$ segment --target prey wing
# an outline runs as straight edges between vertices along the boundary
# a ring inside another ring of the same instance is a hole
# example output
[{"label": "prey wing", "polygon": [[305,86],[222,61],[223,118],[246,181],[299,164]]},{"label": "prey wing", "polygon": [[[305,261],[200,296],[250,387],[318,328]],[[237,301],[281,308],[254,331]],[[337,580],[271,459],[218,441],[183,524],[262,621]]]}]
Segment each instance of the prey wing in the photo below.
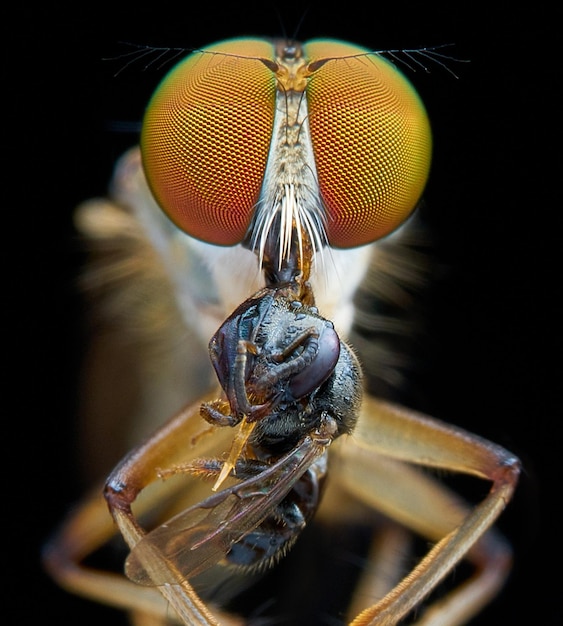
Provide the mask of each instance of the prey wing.
[{"label": "prey wing", "polygon": [[284,498],[300,478],[324,452],[328,444],[308,435],[291,451],[258,475],[216,493],[198,504],[187,509],[145,535],[133,549],[126,561],[126,574],[132,580],[140,584],[151,585],[176,584],[181,580],[188,579],[204,571],[222,560],[229,552],[232,546],[260,524]]}]

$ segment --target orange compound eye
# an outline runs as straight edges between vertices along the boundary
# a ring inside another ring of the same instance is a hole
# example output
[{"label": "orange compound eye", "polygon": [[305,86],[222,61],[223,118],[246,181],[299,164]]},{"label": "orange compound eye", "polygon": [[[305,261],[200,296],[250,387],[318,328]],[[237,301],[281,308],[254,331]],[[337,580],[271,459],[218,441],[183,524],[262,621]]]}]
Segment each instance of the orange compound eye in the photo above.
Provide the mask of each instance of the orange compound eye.
[{"label": "orange compound eye", "polygon": [[424,107],[413,87],[393,65],[379,56],[351,44],[330,40],[316,40],[305,44],[304,49],[309,63],[328,58],[311,75],[307,89],[310,128],[320,189],[327,213],[327,232],[330,245],[337,247],[352,247],[371,242],[393,231],[410,215],[420,199],[429,173],[431,156],[431,131]]},{"label": "orange compound eye", "polygon": [[144,119],[141,141],[144,168],[152,191],[159,204],[177,226],[192,236],[217,245],[234,245],[242,240],[247,230],[262,185],[271,139],[275,107],[275,76],[259,58],[271,59],[274,55],[273,45],[266,41],[254,39],[233,39],[210,46],[203,52],[194,52],[178,65],[164,78],[150,102]]}]

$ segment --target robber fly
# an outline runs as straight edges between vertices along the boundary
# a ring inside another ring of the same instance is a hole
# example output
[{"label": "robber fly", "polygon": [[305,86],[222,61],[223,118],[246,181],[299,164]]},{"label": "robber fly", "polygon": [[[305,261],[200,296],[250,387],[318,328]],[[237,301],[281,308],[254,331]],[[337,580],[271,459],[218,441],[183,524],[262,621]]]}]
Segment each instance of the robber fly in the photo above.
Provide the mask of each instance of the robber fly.
[{"label": "robber fly", "polygon": [[[124,458],[107,479],[104,494],[113,518],[131,550],[126,565],[127,577],[102,585],[102,576],[78,565],[114,532],[100,495],[84,504],[46,550],[46,563],[55,577],[74,590],[141,614],[161,612],[185,624],[239,623],[236,618],[202,601],[192,582],[216,566],[254,572],[274,565],[288,552],[318,510],[328,470],[338,495],[387,514],[436,543],[411,573],[380,596],[369,581],[350,603],[352,624],[394,624],[407,617],[464,556],[475,566],[475,574],[423,614],[422,623],[460,624],[476,614],[499,589],[509,569],[510,553],[504,542],[488,530],[513,494],[519,471],[519,460],[498,446],[433,419],[379,400],[363,392],[361,365],[347,341],[353,310],[349,300],[367,270],[372,242],[390,236],[408,219],[421,197],[430,170],[431,134],[426,112],[416,92],[400,72],[378,54],[344,42],[318,39],[305,44],[236,38],[193,53],[169,73],[153,96],[145,117],[141,139],[142,169],[137,152],[128,158],[121,187],[153,235],[152,247],[159,251],[168,281],[194,297],[176,301],[176,307],[194,316],[193,324],[213,329],[208,349],[220,389],[179,413]],[[147,533],[138,516],[171,499],[159,479],[179,476],[214,479],[212,488],[186,506],[176,487],[176,510]],[[493,487],[480,505],[470,507],[411,464],[460,471],[491,481]],[[210,283],[185,284],[187,267],[201,264]],[[175,226],[155,213],[155,200]],[[157,484],[156,495],[136,503]],[[109,226],[94,219],[93,231]],[[212,264],[207,260],[212,248],[218,257]],[[222,435],[235,431],[230,446]]]}]

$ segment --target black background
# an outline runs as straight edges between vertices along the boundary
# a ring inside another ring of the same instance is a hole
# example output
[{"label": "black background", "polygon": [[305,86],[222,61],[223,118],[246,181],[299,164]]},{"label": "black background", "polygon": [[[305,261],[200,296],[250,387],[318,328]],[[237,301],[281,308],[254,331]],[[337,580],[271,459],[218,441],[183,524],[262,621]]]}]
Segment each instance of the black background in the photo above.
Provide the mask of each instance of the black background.
[{"label": "black background", "polygon": [[8,623],[20,621],[63,624],[118,623],[115,614],[63,593],[43,574],[38,560],[41,545],[82,491],[74,451],[77,375],[83,348],[80,319],[81,305],[74,286],[80,259],[71,222],[72,210],[80,200],[104,193],[116,158],[137,139],[135,133],[116,132],[117,122],[138,123],[148,98],[165,71],[136,64],[124,69],[124,60],[105,60],[127,51],[120,41],[159,46],[198,47],[236,35],[335,37],[376,49],[407,48],[454,42],[451,54],[470,63],[447,63],[458,75],[457,80],[439,67],[409,75],[428,107],[435,135],[434,162],[423,215],[434,233],[439,255],[450,271],[437,286],[431,318],[428,355],[418,381],[423,390],[417,407],[498,442],[521,457],[525,469],[517,494],[498,524],[516,548],[516,564],[507,588],[475,624],[561,624],[563,615],[557,590],[561,534],[553,512],[561,493],[559,380],[561,347],[560,210],[553,197],[562,172],[559,152],[561,66],[559,53],[550,51],[561,14],[541,3],[521,4],[417,3],[417,9],[403,3],[311,3],[308,10],[269,3],[207,3],[196,12],[189,4],[160,2],[147,9],[129,1],[108,5],[92,3],[90,9],[23,4],[4,22],[3,99],[9,110],[4,117],[5,180],[3,204],[8,221],[3,242],[7,344],[16,348],[6,359],[8,377],[4,415],[4,477],[9,489],[2,514],[8,525],[3,565],[7,578]]}]

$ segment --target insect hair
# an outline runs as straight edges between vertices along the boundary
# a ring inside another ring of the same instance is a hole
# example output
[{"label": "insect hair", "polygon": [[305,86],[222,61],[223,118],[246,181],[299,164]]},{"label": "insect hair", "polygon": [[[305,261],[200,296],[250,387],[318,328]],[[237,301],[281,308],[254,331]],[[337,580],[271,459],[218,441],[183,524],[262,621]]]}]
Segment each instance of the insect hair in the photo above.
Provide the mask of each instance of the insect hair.
[{"label": "insect hair", "polygon": [[[451,43],[415,48],[404,48],[380,50],[372,50],[360,53],[325,59],[315,61],[315,63],[336,60],[367,58],[374,56],[383,58],[396,65],[402,65],[414,74],[418,69],[431,74],[431,66],[437,66],[455,78],[459,77],[452,67],[453,63],[469,63],[468,59],[461,59],[444,52],[445,49],[453,47]],[[123,41],[119,43],[133,49],[111,57],[105,57],[104,61],[123,61],[122,66],[114,73],[114,77],[136,65],[142,65],[141,71],[147,71],[153,69],[159,71],[166,67],[171,65],[180,57],[195,53],[220,57],[228,57],[265,62],[263,58],[201,48],[167,47],[147,45]]]}]

